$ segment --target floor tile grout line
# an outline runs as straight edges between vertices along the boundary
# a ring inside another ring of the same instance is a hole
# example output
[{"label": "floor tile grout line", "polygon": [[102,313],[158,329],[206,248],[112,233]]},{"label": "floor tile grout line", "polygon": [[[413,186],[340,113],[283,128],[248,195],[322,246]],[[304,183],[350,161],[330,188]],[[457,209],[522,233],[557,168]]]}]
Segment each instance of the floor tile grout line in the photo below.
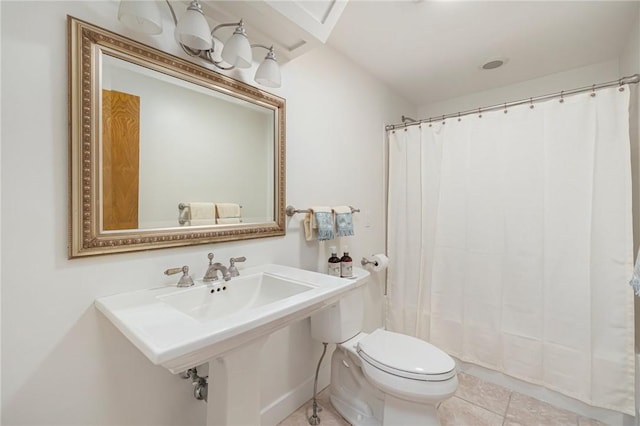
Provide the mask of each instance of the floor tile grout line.
[{"label": "floor tile grout line", "polygon": [[507,418],[507,414],[509,410],[509,406],[510,407],[513,394],[513,391],[510,391],[506,409],[505,410],[505,414],[504,412],[502,426],[504,426],[506,422]]},{"label": "floor tile grout line", "polygon": [[[509,391],[509,401],[507,402],[507,406],[505,407],[505,411],[506,412],[502,413],[495,411],[488,407],[484,406],[477,402],[471,400],[459,395],[455,395],[452,397],[456,397],[477,407],[485,410],[497,415],[504,417],[506,414],[511,397],[512,391]],[[509,390],[505,388],[504,388],[502,389]]]}]

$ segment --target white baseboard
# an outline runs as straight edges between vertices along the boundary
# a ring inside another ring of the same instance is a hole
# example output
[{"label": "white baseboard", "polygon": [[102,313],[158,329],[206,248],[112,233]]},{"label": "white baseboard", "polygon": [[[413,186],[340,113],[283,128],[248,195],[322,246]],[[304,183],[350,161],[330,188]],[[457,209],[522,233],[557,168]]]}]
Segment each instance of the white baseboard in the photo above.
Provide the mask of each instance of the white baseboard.
[{"label": "white baseboard", "polygon": [[[313,397],[314,374],[297,387],[286,393],[263,409],[261,413],[261,425],[266,426],[275,426],[286,418]],[[318,384],[317,388],[319,392],[330,384],[330,362],[320,368]]]}]

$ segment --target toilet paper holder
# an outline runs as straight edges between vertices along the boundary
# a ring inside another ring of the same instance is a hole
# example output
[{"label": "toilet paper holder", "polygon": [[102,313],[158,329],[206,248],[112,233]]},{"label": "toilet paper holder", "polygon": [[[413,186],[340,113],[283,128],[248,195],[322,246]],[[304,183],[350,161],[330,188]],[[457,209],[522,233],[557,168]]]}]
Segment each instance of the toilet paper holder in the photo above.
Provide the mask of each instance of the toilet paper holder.
[{"label": "toilet paper holder", "polygon": [[375,254],[370,256],[362,258],[361,263],[362,267],[367,267],[369,264],[368,268],[375,272],[380,272],[386,269],[389,263],[389,260],[385,254]]},{"label": "toilet paper holder", "polygon": [[366,257],[363,257],[361,261],[361,265],[364,266],[370,264],[374,266],[378,266],[379,265],[378,261],[374,259],[374,260],[367,259]]}]

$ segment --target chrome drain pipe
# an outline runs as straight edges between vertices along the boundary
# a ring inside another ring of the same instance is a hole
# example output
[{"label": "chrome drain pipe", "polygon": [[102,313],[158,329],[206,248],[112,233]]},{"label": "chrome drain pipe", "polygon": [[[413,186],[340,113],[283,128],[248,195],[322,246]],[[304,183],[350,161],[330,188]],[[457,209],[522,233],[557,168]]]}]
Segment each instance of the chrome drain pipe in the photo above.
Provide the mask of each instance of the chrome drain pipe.
[{"label": "chrome drain pipe", "polygon": [[193,392],[195,399],[207,401],[208,393],[208,388],[207,377],[202,377],[197,374],[197,368],[191,368],[180,375],[184,379],[190,379],[194,388]]}]

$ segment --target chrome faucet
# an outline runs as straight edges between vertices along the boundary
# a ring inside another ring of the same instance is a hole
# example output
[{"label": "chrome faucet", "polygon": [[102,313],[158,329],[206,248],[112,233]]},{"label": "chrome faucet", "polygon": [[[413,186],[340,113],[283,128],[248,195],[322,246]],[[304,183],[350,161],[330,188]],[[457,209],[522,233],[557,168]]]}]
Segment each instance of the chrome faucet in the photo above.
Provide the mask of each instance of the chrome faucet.
[{"label": "chrome faucet", "polygon": [[207,270],[202,280],[205,282],[218,281],[218,271],[220,271],[225,282],[231,280],[231,275],[228,270],[227,267],[218,262],[212,263],[213,258],[214,256],[212,252],[208,254],[209,261],[209,265]]}]

